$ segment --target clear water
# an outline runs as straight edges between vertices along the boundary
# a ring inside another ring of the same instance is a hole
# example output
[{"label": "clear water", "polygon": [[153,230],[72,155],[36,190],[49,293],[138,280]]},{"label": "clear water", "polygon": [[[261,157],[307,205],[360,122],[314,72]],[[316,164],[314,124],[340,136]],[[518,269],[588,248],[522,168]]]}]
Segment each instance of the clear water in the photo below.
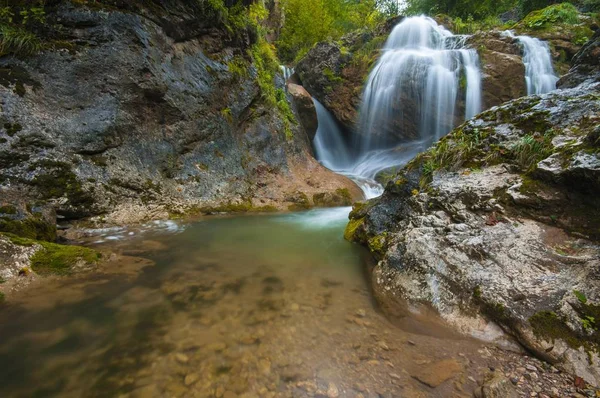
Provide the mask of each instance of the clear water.
[{"label": "clear water", "polygon": [[[365,396],[447,396],[476,387],[466,376],[477,377],[485,369],[477,343],[451,334],[433,317],[409,315],[393,324],[376,310],[365,275],[369,257],[363,249],[342,239],[345,221],[328,217],[329,210],[267,216],[211,218],[192,223],[174,233],[150,232],[102,245],[126,256],[101,272],[46,281],[13,298],[0,312],[0,397],[203,397],[224,396],[297,397],[314,396],[317,389],[325,393],[333,382],[341,397],[354,396],[362,390]],[[410,376],[432,362],[453,357],[465,365],[460,373],[434,391]]]}]

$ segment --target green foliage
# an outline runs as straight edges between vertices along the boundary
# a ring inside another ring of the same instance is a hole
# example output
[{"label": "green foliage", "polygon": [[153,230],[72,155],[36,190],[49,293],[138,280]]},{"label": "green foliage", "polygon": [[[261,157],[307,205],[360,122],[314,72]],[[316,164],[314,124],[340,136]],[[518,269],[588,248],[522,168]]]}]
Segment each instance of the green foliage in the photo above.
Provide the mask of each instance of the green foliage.
[{"label": "green foliage", "polygon": [[581,292],[577,290],[574,290],[573,292],[575,296],[576,296],[580,303],[585,304],[587,303],[587,298],[584,293]]},{"label": "green foliage", "polygon": [[535,167],[539,161],[551,155],[553,150],[552,142],[553,132],[549,132],[543,135],[533,135],[529,134],[522,137],[520,141],[511,148],[512,155],[518,165],[524,170],[530,170]]},{"label": "green foliage", "polygon": [[248,76],[248,66],[246,62],[243,57],[236,56],[227,64],[229,72],[232,74],[235,80],[239,80],[244,78]]},{"label": "green foliage", "polygon": [[16,5],[6,6],[0,7],[0,56],[5,54],[26,55],[30,55],[39,52],[42,48],[42,44],[36,32],[41,27],[46,23],[46,16],[44,8],[44,1],[38,2],[16,2]]},{"label": "green foliage", "polygon": [[279,64],[273,46],[261,38],[250,50],[250,54],[253,60],[257,73],[257,83],[261,91],[262,98],[268,106],[277,108],[280,114],[283,118],[285,135],[288,140],[293,139],[293,134],[290,126],[297,123],[288,101],[283,90],[275,88],[274,80],[279,68]]},{"label": "green foliage", "polygon": [[505,12],[515,7],[518,0],[483,0],[475,2],[468,0],[407,0],[407,6],[405,11],[407,15],[429,14],[427,15],[445,14],[454,17],[459,17],[466,21],[470,18],[474,20],[483,20],[488,17],[496,17]]},{"label": "green foliage", "polygon": [[570,24],[575,24],[579,23],[579,14],[575,6],[569,3],[560,3],[562,4],[553,5],[537,11],[533,11],[525,17],[523,21],[524,25],[531,29],[542,29],[550,27],[555,24],[559,23]]},{"label": "green foliage", "polygon": [[40,51],[42,47],[41,41],[39,39],[35,34],[21,27],[8,25],[0,25],[0,55],[8,54],[29,55],[34,54]]},{"label": "green foliage", "polygon": [[452,22],[454,33],[461,34],[472,34],[481,31],[491,30],[495,28],[508,29],[515,23],[504,23],[498,16],[488,16],[481,20],[475,20],[472,15],[468,15],[465,21],[460,17],[454,18]]},{"label": "green foliage", "polygon": [[322,41],[339,39],[342,35],[361,28],[373,28],[387,16],[398,12],[397,3],[393,1],[370,0],[360,1],[328,0],[316,0],[308,2],[304,0],[282,0],[285,14],[285,23],[277,44],[279,57],[286,62],[296,62],[302,58],[315,43]]}]

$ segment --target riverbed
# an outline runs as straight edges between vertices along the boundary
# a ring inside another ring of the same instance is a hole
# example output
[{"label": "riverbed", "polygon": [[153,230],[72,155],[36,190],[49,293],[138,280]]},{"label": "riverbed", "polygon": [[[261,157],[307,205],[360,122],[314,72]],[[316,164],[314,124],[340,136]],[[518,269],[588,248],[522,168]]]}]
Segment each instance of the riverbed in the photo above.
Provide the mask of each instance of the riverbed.
[{"label": "riverbed", "polygon": [[90,245],[117,253],[120,258],[98,272],[47,280],[14,296],[0,314],[0,396],[7,397],[299,397],[310,396],[371,397],[470,396],[484,373],[495,360],[483,343],[449,332],[436,317],[413,314],[393,322],[378,310],[370,292],[367,271],[372,260],[365,250],[342,239],[348,208],[285,214],[206,218],[165,229],[109,236],[88,238]]}]

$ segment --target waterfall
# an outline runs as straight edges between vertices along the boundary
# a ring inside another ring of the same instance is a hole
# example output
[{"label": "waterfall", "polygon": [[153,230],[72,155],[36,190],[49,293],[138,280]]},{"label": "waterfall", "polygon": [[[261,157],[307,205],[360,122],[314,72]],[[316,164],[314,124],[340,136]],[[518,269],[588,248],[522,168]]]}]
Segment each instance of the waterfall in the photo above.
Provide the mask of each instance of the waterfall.
[{"label": "waterfall", "polygon": [[326,167],[335,171],[342,172],[351,168],[354,162],[353,157],[345,140],[342,132],[334,118],[326,109],[323,105],[313,98],[317,114],[318,122],[318,128],[313,142],[316,158]]},{"label": "waterfall", "polygon": [[284,65],[281,65],[279,66],[283,76],[285,82],[286,81],[294,74],[294,69],[292,68],[290,68]]},{"label": "waterfall", "polygon": [[[376,149],[388,148],[399,143],[414,140],[421,140],[431,143],[438,140],[465,118],[471,118],[481,110],[481,77],[477,52],[473,49],[465,48],[464,43],[466,36],[456,36],[438,24],[431,18],[420,16],[405,19],[393,29],[383,49],[383,53],[370,75],[364,92],[360,115],[360,126],[362,138],[360,148],[364,152]],[[464,113],[460,114],[459,101],[464,99]]]},{"label": "waterfall", "polygon": [[523,62],[525,66],[525,77],[528,95],[537,94],[543,94],[555,90],[558,78],[555,74],[553,67],[552,59],[549,47],[547,43],[538,39],[527,36],[515,36],[512,31],[507,31],[503,33],[508,37],[517,38],[523,49]]},{"label": "waterfall", "polygon": [[313,142],[317,158],[323,165],[354,180],[363,190],[367,199],[383,194],[383,187],[375,181],[376,175],[383,170],[404,165],[420,152],[442,137],[463,120],[474,116],[481,111],[481,76],[477,51],[465,47],[466,36],[454,35],[430,18],[421,16],[406,18],[393,29],[383,49],[382,55],[370,74],[364,91],[359,118],[359,132],[351,140],[341,132],[333,117],[319,102],[314,100],[320,127]]}]

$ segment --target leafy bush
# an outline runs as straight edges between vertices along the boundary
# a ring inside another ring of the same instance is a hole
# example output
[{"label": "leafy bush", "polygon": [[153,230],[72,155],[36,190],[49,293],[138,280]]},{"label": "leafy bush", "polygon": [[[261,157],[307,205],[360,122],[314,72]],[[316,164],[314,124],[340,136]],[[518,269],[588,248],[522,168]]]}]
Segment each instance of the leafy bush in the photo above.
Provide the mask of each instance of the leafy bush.
[{"label": "leafy bush", "polygon": [[312,1],[300,0],[282,0],[285,16],[285,23],[277,44],[279,57],[286,62],[298,62],[315,43],[330,40],[336,40],[345,34],[358,29],[374,27],[392,13],[397,13],[398,9],[394,1],[384,0],[349,1],[339,0],[316,0]]},{"label": "leafy bush", "polygon": [[43,1],[36,4],[17,3],[17,5],[0,7],[0,55],[10,54],[21,55],[29,55],[40,51],[42,47],[41,41],[35,32],[39,28],[45,24],[46,19]]},{"label": "leafy bush", "polygon": [[35,34],[23,28],[16,26],[4,25],[0,25],[0,55],[8,54],[31,55],[41,50],[42,46],[41,42]]},{"label": "leafy bush", "polygon": [[534,29],[543,29],[558,23],[571,24],[575,24],[579,23],[579,14],[575,6],[569,3],[560,3],[562,4],[553,5],[540,10],[531,12],[522,22],[529,28]]}]

